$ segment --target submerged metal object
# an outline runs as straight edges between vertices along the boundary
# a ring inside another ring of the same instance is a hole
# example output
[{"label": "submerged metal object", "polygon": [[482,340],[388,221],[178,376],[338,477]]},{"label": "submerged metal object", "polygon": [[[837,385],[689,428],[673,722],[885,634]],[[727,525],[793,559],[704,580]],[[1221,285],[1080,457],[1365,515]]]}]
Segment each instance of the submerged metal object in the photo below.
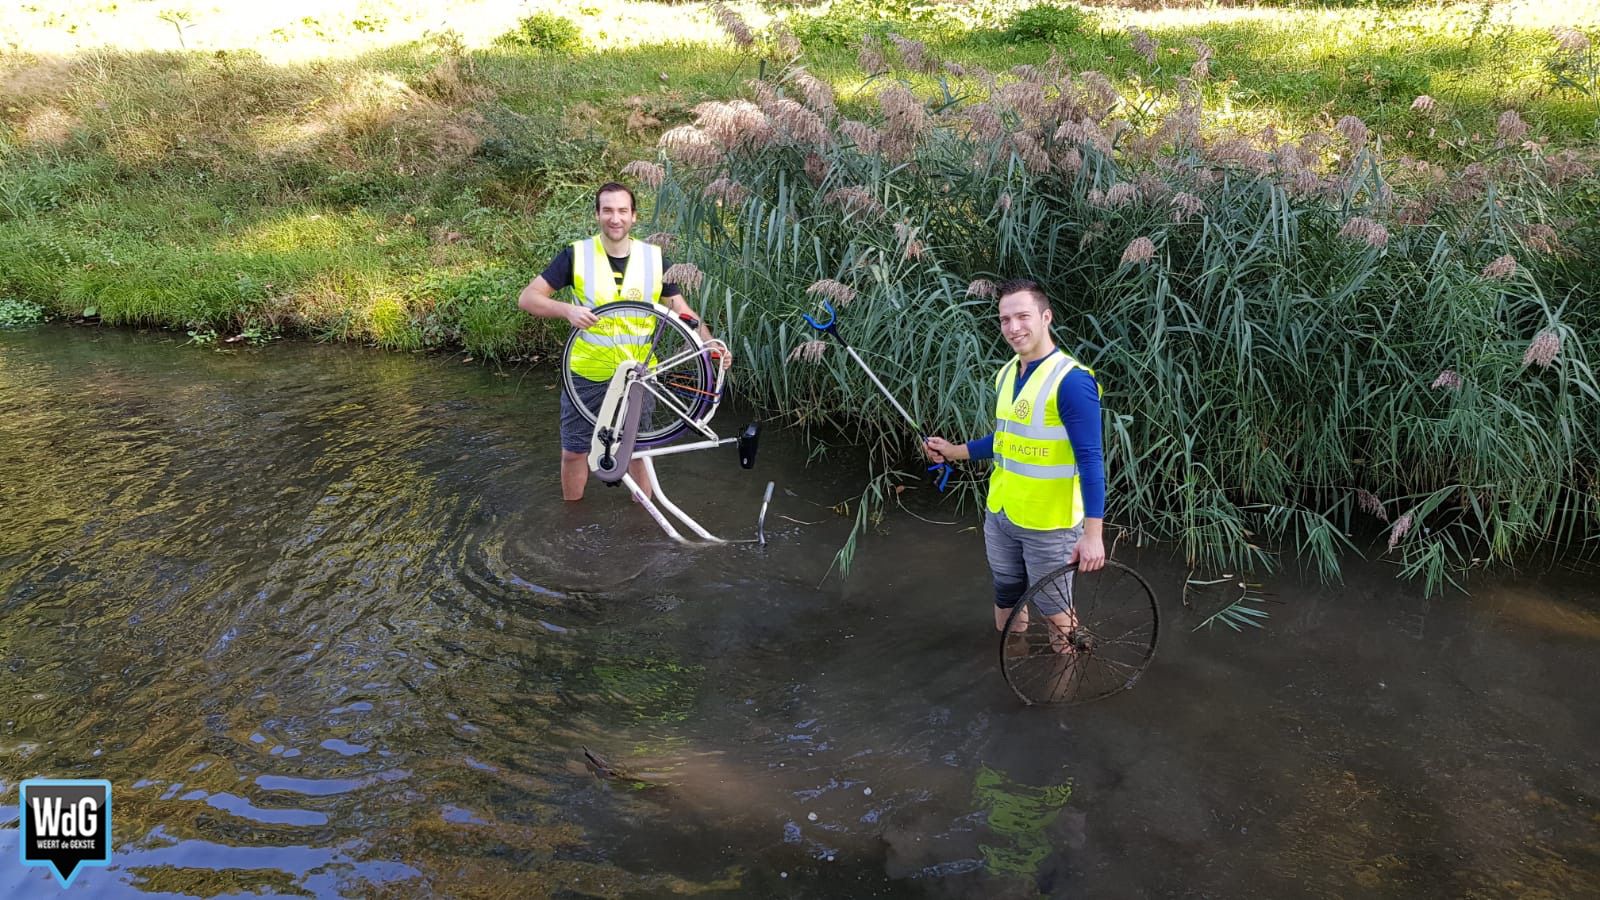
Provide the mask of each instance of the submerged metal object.
[{"label": "submerged metal object", "polygon": [[[1137,571],[1114,559],[1107,559],[1103,568],[1091,573],[1078,573],[1076,564],[1071,562],[1034,583],[1013,608],[1000,638],[1000,667],[1007,684],[1025,704],[1077,704],[1102,699],[1132,687],[1151,664],[1159,637],[1160,613],[1153,589]],[[1064,612],[1071,618],[1057,625]]]},{"label": "submerged metal object", "polygon": [[775,482],[769,481],[766,487],[758,518],[757,528],[758,532],[758,541],[760,545],[765,546],[766,542],[764,527],[764,523],[769,505],[774,491]]}]

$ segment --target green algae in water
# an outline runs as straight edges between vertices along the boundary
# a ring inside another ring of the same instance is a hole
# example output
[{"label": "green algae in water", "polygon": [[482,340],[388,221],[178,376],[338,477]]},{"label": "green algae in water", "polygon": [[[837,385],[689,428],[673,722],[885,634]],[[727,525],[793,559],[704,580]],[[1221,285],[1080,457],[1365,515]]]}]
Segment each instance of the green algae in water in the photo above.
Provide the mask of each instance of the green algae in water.
[{"label": "green algae in water", "polygon": [[997,874],[1033,878],[1052,848],[1045,830],[1056,820],[1072,793],[1071,783],[1039,787],[1012,783],[1002,773],[983,765],[976,776],[974,797],[979,806],[988,810],[987,824],[993,833],[1010,841],[1008,846],[979,844],[987,869]]},{"label": "green algae in water", "polygon": [[602,691],[612,700],[627,708],[641,721],[680,722],[687,720],[703,677],[704,667],[645,657],[633,657],[596,665],[592,669]]}]

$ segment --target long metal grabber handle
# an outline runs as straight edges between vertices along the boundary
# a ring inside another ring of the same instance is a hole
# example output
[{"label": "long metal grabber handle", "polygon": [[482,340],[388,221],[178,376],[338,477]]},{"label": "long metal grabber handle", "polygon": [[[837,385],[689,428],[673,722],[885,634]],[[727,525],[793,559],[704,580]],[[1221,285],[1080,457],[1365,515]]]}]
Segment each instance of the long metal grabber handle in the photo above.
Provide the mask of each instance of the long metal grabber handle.
[{"label": "long metal grabber handle", "polygon": [[[809,314],[802,313],[803,318],[812,328],[830,335],[841,344],[850,356],[868,376],[882,394],[918,435],[919,441],[926,442],[928,434],[897,400],[865,361],[837,330],[837,314],[829,301],[824,301],[823,307],[828,317],[826,322],[819,322]],[[937,487],[940,492],[944,492],[951,470],[949,463],[939,463],[927,468],[931,472],[937,472]]]}]

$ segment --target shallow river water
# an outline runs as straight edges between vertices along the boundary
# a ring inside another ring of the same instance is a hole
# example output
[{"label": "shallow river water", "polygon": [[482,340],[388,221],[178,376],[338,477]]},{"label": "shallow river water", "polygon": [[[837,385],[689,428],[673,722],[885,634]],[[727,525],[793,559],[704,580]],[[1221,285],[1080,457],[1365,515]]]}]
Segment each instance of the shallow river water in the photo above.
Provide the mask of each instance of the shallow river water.
[{"label": "shallow river water", "polygon": [[[910,505],[936,525],[895,511],[861,545],[847,579],[828,570],[850,523],[827,508],[860,491],[860,460],[841,450],[809,465],[795,436],[769,428],[755,471],[740,470],[731,449],[663,460],[663,483],[714,532],[749,538],[765,481],[777,481],[767,545],[690,550],[673,546],[623,493],[594,483],[582,504],[562,505],[556,478],[556,391],[549,371],[495,371],[441,357],[297,344],[223,353],[182,346],[172,336],[48,328],[0,334],[0,896],[57,896],[49,874],[18,863],[18,782],[31,777],[109,778],[114,788],[111,865],[83,870],[70,890],[85,896],[948,897],[1600,897],[1600,718],[1591,691],[1600,675],[1600,595],[1594,577],[1566,570],[1475,579],[1472,592],[1427,599],[1380,564],[1349,565],[1343,585],[1324,588],[1290,571],[1267,580],[1275,599],[1265,631],[1193,630],[1202,617],[1178,604],[1185,570],[1164,551],[1118,548],[1155,586],[1164,612],[1161,648],[1143,682],[1108,702],[1070,709],[1021,708],[999,676],[977,520],[913,491]],[[600,780],[582,764],[585,746],[633,776]]]}]

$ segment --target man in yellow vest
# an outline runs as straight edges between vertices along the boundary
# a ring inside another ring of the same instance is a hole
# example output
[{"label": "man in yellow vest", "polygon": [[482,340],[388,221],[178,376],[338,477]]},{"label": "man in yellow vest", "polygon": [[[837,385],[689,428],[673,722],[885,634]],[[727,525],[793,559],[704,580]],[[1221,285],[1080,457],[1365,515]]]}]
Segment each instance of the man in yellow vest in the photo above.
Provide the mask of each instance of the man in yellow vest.
[{"label": "man in yellow vest", "polygon": [[[567,246],[520,294],[518,304],[523,311],[539,317],[565,319],[572,327],[597,336],[597,340],[575,344],[571,364],[579,391],[590,410],[598,410],[616,366],[616,351],[606,345],[635,343],[628,338],[648,337],[656,321],[650,317],[610,316],[602,323],[593,310],[622,300],[643,301],[665,306],[680,315],[696,316],[684,300],[679,285],[664,282],[664,273],[670,267],[659,248],[630,236],[637,219],[633,192],[626,186],[613,182],[600,186],[594,202],[600,233]],[[583,497],[589,472],[587,459],[594,427],[561,391],[561,481],[563,500],[576,501]],[[629,472],[648,497],[649,487],[642,458],[631,462]],[[571,287],[574,303],[555,301],[554,292]],[[702,323],[699,334],[708,341],[710,333]]]},{"label": "man in yellow vest", "polygon": [[[998,310],[1001,333],[1017,354],[996,375],[995,432],[959,445],[938,437],[928,437],[925,450],[932,461],[994,459],[984,529],[986,552],[994,580],[996,629],[1003,629],[1011,611],[1028,587],[1059,567],[1073,561],[1083,573],[1104,566],[1103,520],[1105,492],[1100,395],[1094,372],[1055,347],[1049,329],[1054,317],[1046,296],[1038,283],[1020,278],[1001,285]],[[1067,602],[1039,602],[1040,611],[1065,634],[1077,624],[1068,596]],[[1026,611],[1013,630],[1026,628]],[[1055,646],[1065,652],[1065,641]]]}]

